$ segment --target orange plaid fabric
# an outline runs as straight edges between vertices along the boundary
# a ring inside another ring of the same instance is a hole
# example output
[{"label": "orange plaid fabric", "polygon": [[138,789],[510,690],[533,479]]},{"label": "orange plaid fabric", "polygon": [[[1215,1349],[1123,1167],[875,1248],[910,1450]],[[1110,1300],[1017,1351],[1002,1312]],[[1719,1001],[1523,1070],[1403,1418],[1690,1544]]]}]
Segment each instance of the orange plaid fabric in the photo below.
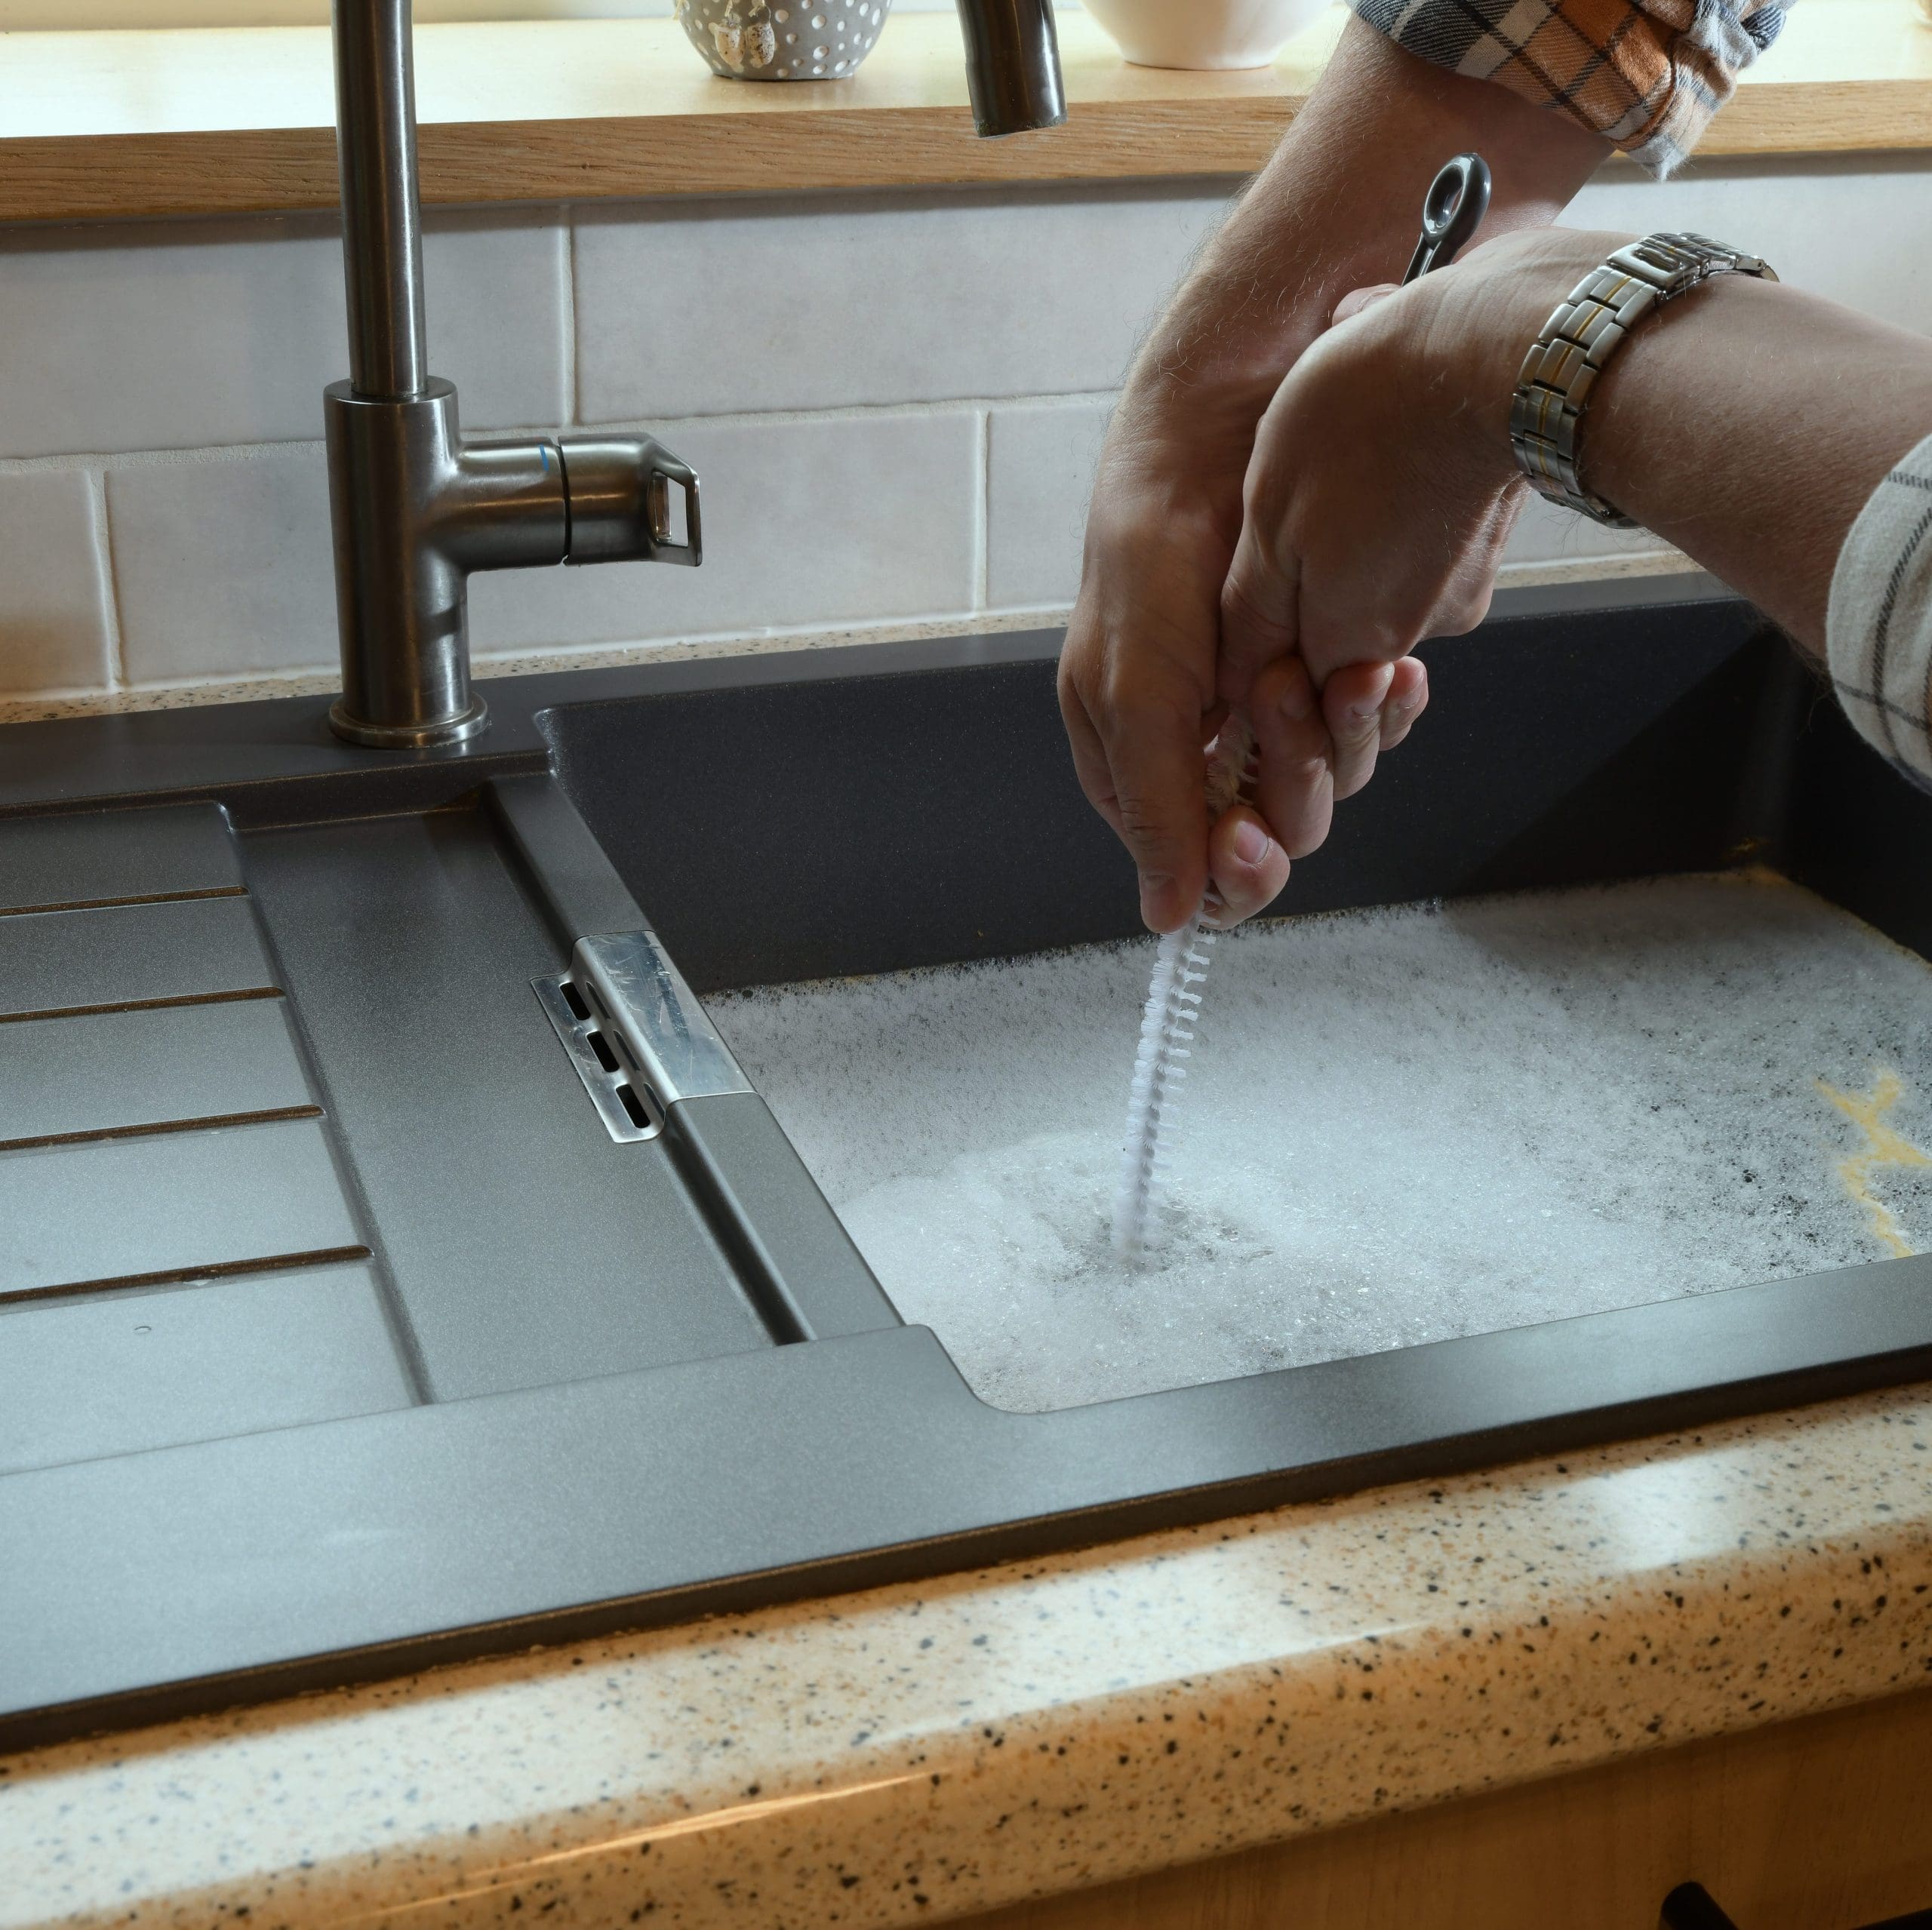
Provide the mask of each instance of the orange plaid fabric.
[{"label": "orange plaid fabric", "polygon": [[1694,146],[1708,120],[1731,94],[1737,72],[1772,42],[1783,21],[1779,0],[1349,0],[1354,11],[1369,23],[1417,56],[1466,75],[1496,81],[1605,136],[1656,174],[1669,174]]}]

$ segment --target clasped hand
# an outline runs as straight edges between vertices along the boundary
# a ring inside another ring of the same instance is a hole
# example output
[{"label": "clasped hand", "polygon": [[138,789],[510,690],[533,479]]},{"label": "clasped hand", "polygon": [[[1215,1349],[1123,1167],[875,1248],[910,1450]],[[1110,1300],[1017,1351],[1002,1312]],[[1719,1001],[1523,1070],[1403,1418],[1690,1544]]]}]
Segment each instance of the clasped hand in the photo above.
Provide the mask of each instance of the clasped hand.
[{"label": "clasped hand", "polygon": [[[1602,247],[1603,238],[1544,229],[1506,236],[1409,287],[1357,290],[1282,380],[1257,425],[1237,489],[1186,433],[1124,417],[1110,438],[1097,485],[1081,588],[1061,661],[1060,699],[1082,787],[1135,859],[1146,923],[1168,931],[1193,914],[1211,877],[1234,923],[1264,908],[1284,887],[1291,864],[1327,837],[1334,807],[1369,782],[1380,754],[1400,745],[1427,704],[1427,672],[1410,652],[1425,638],[1466,633],[1486,615],[1503,549],[1526,492],[1507,444],[1508,402],[1521,355],[1545,315]],[[1207,823],[1201,753],[1232,708],[1247,718],[1260,752],[1254,802]]]}]

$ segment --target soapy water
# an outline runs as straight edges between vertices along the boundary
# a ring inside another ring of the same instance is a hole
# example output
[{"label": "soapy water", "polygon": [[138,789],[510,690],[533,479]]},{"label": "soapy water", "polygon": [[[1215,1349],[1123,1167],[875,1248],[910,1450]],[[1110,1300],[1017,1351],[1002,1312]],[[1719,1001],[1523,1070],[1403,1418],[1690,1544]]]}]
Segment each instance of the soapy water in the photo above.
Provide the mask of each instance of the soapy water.
[{"label": "soapy water", "polygon": [[1020,1411],[1057,1408],[1870,1262],[1931,1243],[1932,1047],[1932,967],[1820,898],[1767,874],[1684,878],[1270,922],[1222,940],[1149,1264],[1128,1268],[1112,1254],[1109,1228],[1124,1096],[1152,942],[715,997],[714,1016],[905,1319],[933,1327],[982,1398]]}]

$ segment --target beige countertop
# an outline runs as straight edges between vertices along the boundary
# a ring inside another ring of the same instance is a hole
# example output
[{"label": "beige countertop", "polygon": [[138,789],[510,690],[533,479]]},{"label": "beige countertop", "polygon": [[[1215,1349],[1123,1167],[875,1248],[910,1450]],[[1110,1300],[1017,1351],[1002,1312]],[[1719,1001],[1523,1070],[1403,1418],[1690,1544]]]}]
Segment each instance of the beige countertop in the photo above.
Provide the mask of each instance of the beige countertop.
[{"label": "beige countertop", "polygon": [[1932,1675],[1932,1390],[1917,1388],[1443,1482],[1298,1507],[1026,1565],[515,1657],[0,1761],[0,1930],[60,1926],[558,1925],[771,1930],[931,1922],[1906,1689]]},{"label": "beige countertop", "polygon": [[[423,192],[428,202],[484,203],[821,188],[1240,174],[1259,167],[1312,87],[1340,29],[1338,6],[1287,47],[1273,67],[1238,72],[1177,72],[1131,66],[1090,17],[1069,13],[1061,23],[1069,121],[1064,128],[989,142],[974,136],[956,21],[943,14],[894,16],[874,54],[852,78],[803,85],[749,85],[712,77],[672,21],[610,19],[425,25],[417,33]],[[319,26],[40,32],[0,35],[0,221],[328,207],[338,199],[328,30]],[[1702,144],[1705,154],[1786,155],[1932,146],[1932,31],[1917,22],[1909,0],[1805,0]]]}]

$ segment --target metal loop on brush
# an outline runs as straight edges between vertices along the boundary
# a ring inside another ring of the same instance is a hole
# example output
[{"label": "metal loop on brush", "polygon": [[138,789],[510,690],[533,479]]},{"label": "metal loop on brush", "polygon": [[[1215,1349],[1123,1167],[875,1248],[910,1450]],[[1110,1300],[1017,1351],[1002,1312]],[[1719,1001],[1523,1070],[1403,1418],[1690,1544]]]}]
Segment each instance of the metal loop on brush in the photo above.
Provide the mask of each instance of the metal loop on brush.
[{"label": "metal loop on brush", "polygon": [[1421,235],[1402,280],[1404,285],[1437,268],[1447,266],[1478,230],[1489,207],[1492,184],[1491,170],[1479,155],[1470,152],[1455,156],[1438,172],[1426,195]]}]

